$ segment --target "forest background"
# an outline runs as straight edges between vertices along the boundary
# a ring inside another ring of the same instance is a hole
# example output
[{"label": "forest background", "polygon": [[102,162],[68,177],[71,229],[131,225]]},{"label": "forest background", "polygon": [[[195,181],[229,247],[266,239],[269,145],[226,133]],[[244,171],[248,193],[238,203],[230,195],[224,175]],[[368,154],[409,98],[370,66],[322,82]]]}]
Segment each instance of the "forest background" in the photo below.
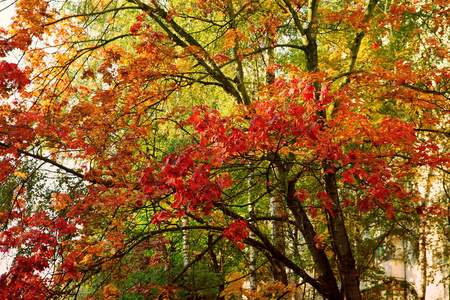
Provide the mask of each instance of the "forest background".
[{"label": "forest background", "polygon": [[[318,294],[327,299],[362,299],[362,283],[376,286],[389,280],[374,262],[377,249],[390,247],[389,237],[396,236],[412,245],[407,256],[419,263],[424,280],[416,294],[424,300],[428,280],[432,280],[434,272],[447,268],[449,232],[449,198],[447,192],[449,168],[448,136],[450,79],[448,38],[450,9],[449,0],[430,1],[222,0],[171,1],[111,0],[66,1],[21,0],[1,2],[16,7],[10,27],[0,29],[0,96],[0,187],[0,250],[13,258],[7,271],[0,276],[1,299],[232,299],[244,296],[250,299],[308,298]],[[440,245],[431,244],[430,235],[440,237]],[[10,62],[10,53],[20,54],[17,63]],[[427,252],[437,257],[435,266],[427,257]]]}]

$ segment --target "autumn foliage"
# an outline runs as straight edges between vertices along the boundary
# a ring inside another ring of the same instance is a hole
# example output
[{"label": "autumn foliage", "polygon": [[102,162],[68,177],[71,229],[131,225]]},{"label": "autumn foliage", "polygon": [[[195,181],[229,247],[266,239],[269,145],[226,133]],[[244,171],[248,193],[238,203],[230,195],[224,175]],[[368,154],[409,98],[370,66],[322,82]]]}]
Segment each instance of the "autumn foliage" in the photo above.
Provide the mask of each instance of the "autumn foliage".
[{"label": "autumn foliage", "polygon": [[[328,299],[361,299],[361,282],[379,282],[383,277],[369,261],[388,235],[405,235],[425,224],[448,222],[447,197],[430,200],[418,187],[425,172],[433,172],[445,191],[450,161],[447,146],[450,78],[448,33],[450,10],[449,1],[291,1],[198,0],[188,1],[69,1],[19,0],[14,2],[15,14],[8,28],[0,28],[0,179],[2,183],[0,202],[0,250],[10,263],[0,276],[0,299],[142,299],[146,298],[227,299],[243,295],[253,299],[299,298],[313,291]],[[10,62],[20,52],[20,62]],[[245,287],[255,279],[257,287]]]}]

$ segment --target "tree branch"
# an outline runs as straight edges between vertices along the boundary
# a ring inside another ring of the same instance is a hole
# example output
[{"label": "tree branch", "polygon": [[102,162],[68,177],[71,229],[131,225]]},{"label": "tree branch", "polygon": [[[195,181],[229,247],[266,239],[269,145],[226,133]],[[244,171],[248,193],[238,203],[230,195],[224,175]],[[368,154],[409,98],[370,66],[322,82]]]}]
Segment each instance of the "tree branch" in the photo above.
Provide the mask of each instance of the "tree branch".
[{"label": "tree branch", "polygon": [[191,35],[182,27],[180,26],[172,19],[168,21],[168,15],[166,11],[158,6],[153,2],[154,8],[148,5],[139,0],[128,0],[128,1],[136,4],[152,18],[168,35],[178,45],[184,48],[188,46],[194,46],[200,49],[199,53],[193,56],[205,69],[209,75],[220,83],[225,92],[234,97],[239,104],[250,104],[243,98],[239,92],[234,86],[231,80],[230,80],[225,76],[217,65],[207,53],[203,46]]},{"label": "tree branch", "polygon": [[[361,43],[365,35],[364,31],[360,31],[355,37],[353,45],[351,49],[351,60],[349,68],[349,72],[350,72],[354,71],[358,54],[360,49]],[[366,9],[365,18],[365,22],[369,22],[373,15],[375,7],[379,0],[370,0]]]},{"label": "tree branch", "polygon": [[198,254],[196,258],[189,263],[189,264],[185,266],[181,272],[176,276],[172,282],[173,283],[175,283],[178,279],[182,277],[182,276],[191,266],[197,262],[213,248],[222,238],[222,236],[218,236],[208,247],[199,254]]},{"label": "tree branch", "polygon": [[[83,180],[84,180],[84,174],[78,172],[65,166],[46,157],[23,150],[0,142],[0,146],[4,148],[10,149],[14,149],[21,154],[25,155],[25,156],[34,158],[52,165]],[[99,183],[94,180],[93,184],[94,183]]]},{"label": "tree branch", "polygon": [[409,84],[405,84],[404,86],[406,87],[422,93],[437,95],[440,95],[445,97],[448,98],[446,95],[447,94],[449,94],[449,92],[443,92],[432,90],[423,89]]},{"label": "tree branch", "polygon": [[290,0],[283,0],[283,1],[292,17],[296,28],[300,34],[303,44],[303,46],[307,46],[308,44],[308,40],[306,36],[306,31],[303,27],[299,18],[296,11],[295,10],[292,6],[290,2]]},{"label": "tree branch", "polygon": [[42,25],[42,27],[47,27],[63,21],[68,19],[82,17],[86,17],[97,16],[105,14],[112,12],[116,12],[129,9],[134,9],[136,10],[140,8],[138,7],[117,7],[119,8],[115,8],[106,10],[100,12],[96,12],[77,14],[63,17],[59,19]]},{"label": "tree branch", "polygon": [[425,132],[441,134],[448,136],[450,136],[450,132],[443,131],[439,130],[431,129],[425,129],[415,128],[414,131],[419,132]]}]

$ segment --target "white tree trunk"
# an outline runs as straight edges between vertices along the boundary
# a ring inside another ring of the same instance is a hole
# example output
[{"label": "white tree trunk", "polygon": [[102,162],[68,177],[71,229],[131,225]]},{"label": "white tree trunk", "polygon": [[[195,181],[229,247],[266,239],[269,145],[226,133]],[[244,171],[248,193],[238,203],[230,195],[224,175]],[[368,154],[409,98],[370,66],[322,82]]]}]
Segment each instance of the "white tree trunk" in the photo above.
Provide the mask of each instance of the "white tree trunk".
[{"label": "white tree trunk", "polygon": [[[189,240],[190,236],[189,235],[189,231],[185,229],[185,230],[182,231],[183,241],[183,264],[185,268],[189,263],[190,261],[190,245]],[[189,222],[188,223],[188,218],[187,216],[183,216],[182,221],[182,226],[184,227],[188,226]]]},{"label": "white tree trunk", "polygon": [[[257,263],[255,250],[252,246],[248,246],[249,256],[249,271],[250,275],[249,279],[250,287],[251,290],[257,290],[256,271],[256,263]],[[252,203],[252,192],[253,176],[253,172],[248,175],[248,201],[249,207],[248,205],[249,214],[250,216],[254,216],[254,206]],[[249,238],[255,238],[255,237],[254,233],[250,231],[249,236]]]}]

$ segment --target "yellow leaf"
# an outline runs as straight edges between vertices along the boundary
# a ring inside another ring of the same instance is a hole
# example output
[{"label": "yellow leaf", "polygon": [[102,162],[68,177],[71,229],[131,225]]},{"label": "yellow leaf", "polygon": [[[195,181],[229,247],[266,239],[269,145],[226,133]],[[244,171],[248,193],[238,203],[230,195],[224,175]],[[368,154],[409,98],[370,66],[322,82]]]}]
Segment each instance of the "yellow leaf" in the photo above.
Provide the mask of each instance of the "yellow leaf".
[{"label": "yellow leaf", "polygon": [[15,170],[13,174],[17,177],[19,177],[25,179],[27,177],[25,173]]},{"label": "yellow leaf", "polygon": [[116,295],[117,297],[119,293],[120,293],[118,289],[115,285],[111,284],[107,284],[103,289],[103,292],[104,296],[108,297],[108,299],[116,299]]},{"label": "yellow leaf", "polygon": [[230,29],[225,33],[224,38],[225,42],[224,43],[223,49],[227,50],[232,48],[236,45],[238,41],[244,41],[246,42],[250,40],[240,31],[236,29]]},{"label": "yellow leaf", "polygon": [[236,272],[232,272],[228,277],[227,275],[227,281],[229,281],[230,285],[222,291],[221,296],[225,296],[225,299],[230,299],[231,294],[232,295],[240,295],[242,292],[242,288],[244,283],[244,279],[240,273]]}]

